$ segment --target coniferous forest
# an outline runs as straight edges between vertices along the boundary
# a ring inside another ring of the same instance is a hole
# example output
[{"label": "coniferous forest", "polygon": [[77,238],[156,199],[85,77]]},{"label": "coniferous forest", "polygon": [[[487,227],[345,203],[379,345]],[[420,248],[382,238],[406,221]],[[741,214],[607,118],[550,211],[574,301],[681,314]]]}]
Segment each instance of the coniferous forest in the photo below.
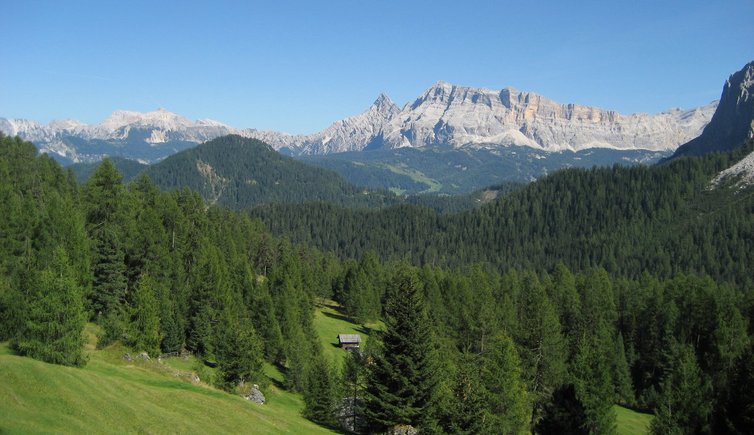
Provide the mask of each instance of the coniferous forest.
[{"label": "coniferous forest", "polygon": [[[424,207],[401,205],[378,210],[354,210],[323,203],[268,205],[240,212],[210,204],[188,188],[162,192],[146,174],[125,183],[113,163],[106,159],[83,184],[31,144],[14,137],[0,136],[0,341],[9,341],[17,353],[48,362],[76,367],[87,364],[82,333],[87,323],[99,325],[98,347],[118,343],[153,356],[187,350],[215,371],[214,386],[232,393],[243,383],[264,383],[263,365],[272,364],[284,373],[283,388],[303,394],[305,418],[343,432],[374,433],[414,428],[423,433],[482,434],[553,433],[615,433],[615,404],[655,414],[650,429],[655,433],[750,433],[754,420],[754,200],[753,190],[708,189],[710,178],[754,149],[752,142],[735,152],[669,161],[660,166],[560,171],[475,210],[444,216]],[[321,300],[334,300],[353,323],[378,326],[364,351],[349,353],[343,367],[330,366],[313,327],[315,305]]]}]

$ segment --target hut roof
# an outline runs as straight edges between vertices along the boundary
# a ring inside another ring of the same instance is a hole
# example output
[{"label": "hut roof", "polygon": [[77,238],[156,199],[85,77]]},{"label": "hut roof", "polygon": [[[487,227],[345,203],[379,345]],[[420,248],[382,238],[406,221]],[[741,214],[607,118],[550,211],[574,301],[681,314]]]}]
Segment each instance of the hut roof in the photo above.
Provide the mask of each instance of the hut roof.
[{"label": "hut roof", "polygon": [[338,334],[338,339],[341,344],[358,344],[361,342],[361,338],[359,334]]}]

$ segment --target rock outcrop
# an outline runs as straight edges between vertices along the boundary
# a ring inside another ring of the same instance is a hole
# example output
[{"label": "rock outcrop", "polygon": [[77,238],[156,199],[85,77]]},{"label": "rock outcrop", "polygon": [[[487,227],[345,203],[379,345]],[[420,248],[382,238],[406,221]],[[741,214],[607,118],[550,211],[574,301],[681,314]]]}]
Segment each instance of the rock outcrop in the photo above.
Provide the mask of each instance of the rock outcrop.
[{"label": "rock outcrop", "polygon": [[718,107],[709,123],[704,129],[700,136],[679,147],[674,156],[691,155],[700,155],[711,152],[732,150],[740,146],[747,140],[754,137],[754,62],[750,62],[743,69],[730,76],[724,86]]}]

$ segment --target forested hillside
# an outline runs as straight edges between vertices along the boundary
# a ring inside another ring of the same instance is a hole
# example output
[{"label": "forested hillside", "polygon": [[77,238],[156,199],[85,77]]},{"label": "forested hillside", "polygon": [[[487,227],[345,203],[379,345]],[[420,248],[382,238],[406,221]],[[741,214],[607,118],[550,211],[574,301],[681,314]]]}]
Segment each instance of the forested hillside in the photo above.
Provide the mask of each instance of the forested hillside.
[{"label": "forested hillside", "polygon": [[202,195],[208,202],[238,209],[261,203],[298,203],[306,201],[329,201],[346,205],[379,206],[396,202],[393,194],[353,186],[331,171],[309,166],[276,152],[268,145],[260,141],[231,135],[218,138],[172,156],[150,167],[146,173],[160,187],[167,190],[188,188]]},{"label": "forested hillside", "polygon": [[[317,204],[263,216],[293,223],[293,238],[322,244],[323,250],[270,235],[258,219],[207,203],[188,189],[161,192],[146,175],[126,184],[110,161],[103,163],[83,187],[47,156],[37,156],[32,143],[0,136],[0,340],[7,340],[15,353],[53,363],[74,366],[87,365],[82,332],[87,321],[100,325],[99,347],[120,346],[154,355],[187,350],[199,360],[203,378],[231,394],[256,381],[265,388],[262,369],[266,362],[282,371],[279,387],[303,394],[305,417],[324,426],[372,434],[410,425],[426,433],[613,433],[616,429],[614,403],[654,412],[654,433],[746,433],[754,421],[754,372],[752,346],[754,293],[746,271],[751,269],[751,198],[749,192],[705,191],[710,174],[736,159],[731,154],[680,160],[664,167],[565,171],[513,193],[477,211],[449,217],[406,205],[379,211],[350,212]],[[313,325],[317,301],[334,299],[342,316],[363,325],[380,325],[361,352],[350,353],[342,367],[326,358]]]},{"label": "forested hillside", "polygon": [[[112,164],[116,167],[123,177],[123,182],[128,182],[134,178],[149,166],[140,162],[119,157],[111,157],[110,160]],[[102,163],[97,161],[96,163],[76,163],[67,167],[75,173],[78,182],[82,184],[86,182],[100,164]]]},{"label": "forested hillside", "polygon": [[551,269],[559,260],[576,271],[601,266],[613,274],[636,278],[646,271],[660,277],[669,277],[678,272],[708,273],[716,279],[752,285],[750,270],[754,262],[754,190],[736,191],[723,188],[711,190],[708,182],[719,172],[754,149],[754,142],[734,152],[674,160],[664,165],[651,167],[622,167],[562,170],[477,209],[460,214],[443,216],[424,209],[402,206],[379,211],[350,210],[324,203],[294,206],[275,204],[258,207],[251,213],[262,219],[273,233],[286,235],[295,240],[333,251],[344,257],[359,256],[371,248],[384,259],[407,258],[417,264],[440,264],[454,266],[483,261],[502,268]]}]

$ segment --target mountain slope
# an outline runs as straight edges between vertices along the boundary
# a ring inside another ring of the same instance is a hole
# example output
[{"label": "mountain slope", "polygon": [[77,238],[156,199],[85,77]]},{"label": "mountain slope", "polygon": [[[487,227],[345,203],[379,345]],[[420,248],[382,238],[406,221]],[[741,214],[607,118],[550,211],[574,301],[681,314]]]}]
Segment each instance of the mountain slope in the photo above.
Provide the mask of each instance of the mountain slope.
[{"label": "mountain slope", "polygon": [[325,204],[286,205],[267,205],[254,208],[253,214],[261,218],[273,233],[287,235],[295,241],[310,243],[343,256],[360,258],[366,250],[373,249],[384,258],[408,258],[417,263],[460,265],[476,262],[488,262],[501,267],[551,269],[560,261],[573,270],[585,270],[600,264],[613,274],[636,277],[645,272],[666,278],[679,271],[703,271],[718,280],[754,283],[748,270],[754,259],[754,190],[734,191],[727,189],[711,192],[708,187],[712,178],[754,150],[754,142],[730,153],[680,159],[655,167],[622,167],[562,170],[530,184],[480,208],[455,215],[439,215],[428,210],[408,206],[392,207],[376,211],[348,210]]},{"label": "mountain slope", "polygon": [[754,62],[750,62],[741,70],[731,75],[724,85],[719,104],[712,118],[700,136],[683,145],[675,152],[675,156],[690,155],[700,155],[710,152],[731,150],[741,145],[748,139],[754,137]]},{"label": "mountain slope", "polygon": [[712,180],[711,184],[716,187],[723,185],[727,182],[732,181],[737,188],[744,188],[748,186],[754,185],[754,152],[752,152],[731,167],[721,172]]},{"label": "mountain slope", "polygon": [[[134,178],[148,167],[148,165],[132,160],[116,157],[109,158],[123,177],[123,182],[128,182]],[[93,162],[89,163],[75,163],[67,167],[72,170],[76,176],[78,183],[84,183],[91,176],[95,169],[99,166],[100,162]]]},{"label": "mountain slope", "polygon": [[498,148],[437,146],[428,148],[416,148],[380,149],[368,151],[299,156],[301,161],[335,171],[351,183],[381,189],[387,189],[410,195],[432,193],[457,195],[467,193],[492,185],[508,182],[527,183],[562,168],[578,167],[609,166],[617,163],[623,165],[652,164],[669,155],[667,152],[642,150],[619,150],[600,148],[572,151],[548,152],[525,146],[511,146]]},{"label": "mountain slope", "polygon": [[348,205],[360,205],[379,206],[395,200],[392,194],[367,191],[350,184],[334,173],[320,168],[309,166],[276,152],[268,145],[258,140],[231,135],[215,139],[172,156],[150,167],[146,172],[156,184],[165,189],[189,188],[198,192],[209,202],[236,208],[243,208],[266,202],[289,203],[312,201],[327,201]]}]

